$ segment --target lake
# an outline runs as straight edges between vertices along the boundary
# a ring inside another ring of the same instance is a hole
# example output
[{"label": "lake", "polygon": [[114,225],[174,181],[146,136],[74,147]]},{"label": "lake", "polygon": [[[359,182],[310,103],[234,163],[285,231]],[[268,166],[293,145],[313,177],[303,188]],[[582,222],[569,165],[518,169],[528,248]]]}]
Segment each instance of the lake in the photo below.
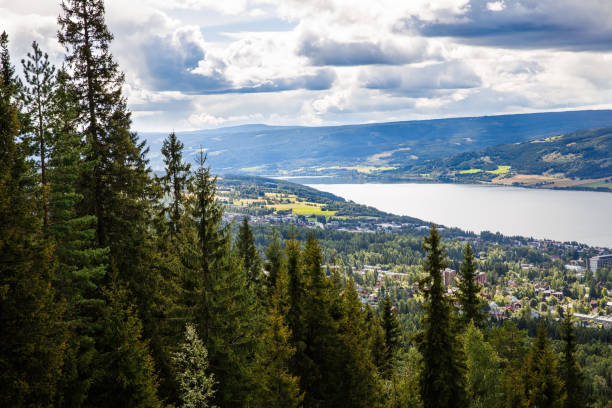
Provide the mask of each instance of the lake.
[{"label": "lake", "polygon": [[612,193],[575,191],[565,191],[496,186],[453,184],[308,184],[313,188],[331,193],[357,203],[371,206],[383,211],[399,215],[405,215],[436,223],[469,231],[479,232],[486,230],[512,236],[516,235],[561,241],[575,241],[595,246],[602,246],[612,248]]}]

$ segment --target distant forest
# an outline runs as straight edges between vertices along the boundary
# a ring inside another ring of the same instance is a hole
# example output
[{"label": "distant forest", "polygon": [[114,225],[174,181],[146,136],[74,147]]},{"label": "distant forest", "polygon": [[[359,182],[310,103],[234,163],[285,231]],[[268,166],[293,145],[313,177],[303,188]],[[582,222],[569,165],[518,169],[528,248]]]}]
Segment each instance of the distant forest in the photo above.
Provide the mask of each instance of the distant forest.
[{"label": "distant forest", "polygon": [[[23,77],[17,77],[8,50],[9,38],[5,32],[0,37],[0,404],[5,407],[354,407],[610,407],[610,399],[589,393],[576,353],[575,330],[570,313],[559,323],[560,347],[554,348],[543,319],[533,339],[513,321],[496,327],[485,319],[474,274],[475,266],[471,246],[465,246],[459,274],[461,281],[456,297],[447,297],[440,271],[447,266],[447,255],[437,229],[433,226],[421,243],[424,256],[418,306],[419,326],[405,341],[405,331],[389,296],[383,297],[376,309],[361,304],[351,278],[323,268],[323,247],[312,234],[304,240],[272,238],[262,257],[246,218],[232,234],[234,224],[222,224],[223,206],[216,200],[216,181],[202,152],[194,169],[182,159],[183,143],[172,133],[164,141],[162,151],[165,169],[163,175],[153,175],[147,163],[147,147],[130,128],[130,116],[122,90],[124,76],[109,50],[113,36],[106,24],[103,0],[64,0],[57,39],[67,52],[61,68],[54,68],[36,42],[23,62]],[[602,365],[611,358],[602,353]]]}]

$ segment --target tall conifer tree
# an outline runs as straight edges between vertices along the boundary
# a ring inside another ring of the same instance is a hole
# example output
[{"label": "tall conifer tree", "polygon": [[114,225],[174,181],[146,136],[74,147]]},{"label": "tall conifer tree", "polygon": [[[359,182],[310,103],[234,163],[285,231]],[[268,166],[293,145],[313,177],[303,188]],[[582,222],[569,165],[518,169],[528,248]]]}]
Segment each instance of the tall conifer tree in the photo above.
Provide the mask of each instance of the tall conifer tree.
[{"label": "tall conifer tree", "polygon": [[[85,147],[84,170],[80,175],[78,192],[84,196],[78,206],[77,216],[95,215],[96,225],[95,237],[98,248],[109,248],[109,264],[114,265],[120,285],[125,285],[131,293],[131,303],[137,306],[137,312],[130,318],[143,320],[142,334],[147,339],[156,339],[161,319],[159,288],[163,286],[159,272],[152,264],[154,247],[150,229],[151,215],[150,201],[152,188],[146,156],[147,150],[136,134],[130,131],[131,120],[122,91],[124,77],[110,52],[110,44],[113,38],[105,23],[105,9],[103,0],[63,0],[61,4],[62,13],[58,19],[60,27],[58,34],[59,43],[66,48],[66,70],[71,73],[73,87],[79,102],[79,130],[83,136]],[[107,276],[104,285],[110,284]]]},{"label": "tall conifer tree", "polygon": [[[338,294],[325,276],[322,266],[322,254],[320,245],[313,234],[309,234],[304,247],[302,259],[304,286],[302,297],[301,304],[303,318],[298,324],[304,326],[297,328],[301,333],[301,341],[295,359],[305,397],[304,403],[306,407],[327,406],[334,406],[340,391],[342,372],[341,364],[342,358],[341,343],[339,333],[339,321],[342,316],[341,311],[335,311],[335,305],[338,300]],[[290,271],[293,257],[289,256]]]},{"label": "tall conifer tree", "polygon": [[129,407],[152,408],[161,406],[157,393],[158,382],[153,360],[149,352],[148,342],[142,338],[142,324],[129,300],[129,293],[113,276],[113,281],[105,291],[105,295],[108,305],[103,312],[101,325],[102,333],[97,345],[98,349],[97,363],[98,371],[85,405],[100,407]]},{"label": "tall conifer tree", "polygon": [[259,384],[256,401],[256,405],[264,407],[293,408],[299,407],[304,397],[299,388],[299,378],[291,374],[291,362],[296,350],[291,341],[291,333],[286,322],[286,316],[289,303],[288,294],[288,276],[285,264],[281,264],[277,271],[275,287],[268,291],[267,312],[265,327],[260,347],[258,348],[255,372]]},{"label": "tall conifer tree", "polygon": [[393,362],[396,354],[401,344],[401,335],[398,318],[396,313],[393,309],[391,299],[388,295],[382,300],[381,310],[381,322],[384,334],[384,353],[383,355],[384,361],[382,365],[383,371],[384,378],[390,378],[392,371]]},{"label": "tall conifer tree", "polygon": [[[296,355],[302,353],[305,347],[304,338],[305,334],[304,319],[304,308],[303,304],[305,296],[305,285],[302,267],[303,262],[302,258],[301,243],[293,237],[285,243],[285,250],[287,261],[288,287],[288,301],[289,305],[287,309],[286,318],[287,323],[291,332],[292,342],[296,348]],[[299,371],[296,366],[299,364],[299,359],[294,357],[293,365],[295,374],[299,376]]]},{"label": "tall conifer tree", "polygon": [[419,347],[423,360],[420,382],[422,399],[424,408],[459,408],[467,406],[464,383],[464,366],[459,342],[453,328],[452,304],[446,296],[442,280],[441,271],[448,265],[445,259],[446,254],[441,242],[441,238],[436,228],[432,226],[430,230],[430,235],[424,238],[423,249],[426,253],[424,268],[427,275],[421,284],[425,297],[424,309],[425,313],[421,325],[423,329],[419,336]]},{"label": "tall conifer tree", "polygon": [[460,280],[459,280],[457,296],[462,310],[462,319],[465,324],[472,322],[476,327],[482,327],[485,316],[483,312],[483,303],[480,298],[479,294],[481,287],[476,280],[476,267],[473,253],[471,245],[468,243],[465,247],[463,253],[463,261],[459,270]]},{"label": "tall conifer tree", "polygon": [[281,243],[276,228],[273,232],[272,238],[269,244],[265,250],[266,261],[264,265],[267,273],[266,285],[269,293],[273,293],[276,289],[276,283],[282,267],[286,267],[286,257],[281,245]]},{"label": "tall conifer tree", "polygon": [[113,38],[105,23],[105,9],[103,0],[63,0],[61,4],[63,13],[58,20],[60,27],[57,38],[67,51],[66,62],[80,106],[80,129],[84,134],[88,148],[85,159],[92,166],[81,175],[81,192],[84,197],[80,209],[80,214],[91,214],[96,216],[96,238],[99,247],[110,247],[110,257],[118,269],[120,279],[129,283],[130,289],[134,291],[141,312],[147,312],[148,283],[154,284],[156,278],[148,275],[145,248],[147,242],[146,229],[149,214],[147,196],[150,186],[144,142],[140,142],[136,134],[130,131],[131,120],[122,91],[124,77],[110,52],[110,44]]},{"label": "tall conifer tree", "polygon": [[0,36],[0,270],[0,320],[2,324],[0,331],[0,406],[50,406],[55,396],[64,356],[66,333],[63,321],[64,303],[57,300],[55,292],[51,285],[56,265],[51,246],[41,236],[41,218],[35,204],[36,183],[33,171],[25,160],[29,150],[16,140],[20,130],[16,98],[17,84],[8,51],[8,36],[3,32]]},{"label": "tall conifer tree", "polygon": [[263,284],[262,279],[262,271],[261,260],[258,249],[256,247],[253,233],[248,223],[247,217],[245,216],[238,230],[237,243],[236,243],[239,256],[242,258],[243,266],[246,272],[248,281],[259,293],[260,286]]},{"label": "tall conifer tree", "polygon": [[376,365],[374,363],[370,346],[368,326],[366,319],[366,312],[362,308],[353,280],[349,279],[343,290],[341,298],[342,302],[342,316],[339,322],[339,334],[341,346],[337,358],[340,364],[335,368],[339,370],[341,384],[331,401],[327,402],[328,406],[361,407],[365,408],[375,406],[379,399],[380,391]]},{"label": "tall conifer tree", "polygon": [[576,408],[584,406],[585,401],[584,378],[575,356],[576,348],[575,331],[572,320],[572,314],[568,311],[562,322],[562,329],[563,351],[560,367],[561,376],[563,383],[563,390],[565,397],[563,408]]},{"label": "tall conifer tree", "polygon": [[53,282],[60,295],[68,300],[66,319],[70,326],[71,335],[64,368],[60,381],[62,392],[60,398],[55,402],[57,406],[80,406],[87,396],[89,386],[93,380],[93,360],[96,353],[95,346],[95,339],[98,335],[99,321],[104,305],[101,285],[106,274],[108,248],[98,248],[95,239],[96,218],[92,215],[77,215],[77,208],[83,197],[77,190],[78,177],[85,169],[82,160],[84,147],[76,127],[78,116],[78,102],[72,88],[68,74],[61,69],[57,75],[57,87],[53,99],[52,115],[53,147],[49,160],[49,219],[48,236],[53,240],[59,264],[58,272]]},{"label": "tall conifer tree", "polygon": [[157,180],[161,185],[166,203],[162,205],[162,215],[167,221],[169,228],[170,235],[173,236],[179,231],[181,218],[183,217],[185,209],[185,194],[190,181],[190,171],[191,165],[183,161],[183,150],[184,146],[173,131],[163,142],[161,151],[165,167],[165,174]]},{"label": "tall conifer tree", "polygon": [[[160,372],[160,395],[170,402],[179,402],[179,396],[177,392],[178,386],[171,364],[171,356],[170,351],[181,338],[185,324],[190,324],[186,314],[185,304],[181,300],[181,281],[185,282],[185,273],[184,256],[197,247],[193,223],[187,216],[189,212],[187,190],[191,181],[190,164],[183,162],[183,146],[173,131],[163,142],[162,150],[165,174],[161,177],[155,177],[156,182],[153,186],[152,206],[154,210],[153,220],[155,235],[151,252],[153,274],[157,277],[158,283],[155,293],[155,309],[152,313],[157,323],[154,328],[155,332],[151,336],[151,348]],[[196,276],[191,273],[189,281]],[[192,255],[192,264],[198,264],[194,260]]]},{"label": "tall conifer tree", "polygon": [[214,398],[215,403],[224,407],[240,407],[249,406],[255,397],[257,384],[253,375],[253,367],[259,339],[257,335],[262,329],[261,319],[252,287],[248,284],[246,272],[241,266],[241,259],[237,252],[232,249],[231,227],[221,228],[222,208],[216,198],[216,178],[210,177],[210,169],[206,167],[205,156],[201,153],[192,188],[194,207],[191,214],[195,220],[197,235],[197,247],[193,253],[197,255],[197,263],[192,263],[189,273],[191,277],[188,284],[193,301],[193,317],[198,326],[203,341],[209,352],[210,369],[219,383]]},{"label": "tall conifer tree", "polygon": [[47,54],[42,52],[37,42],[32,42],[32,53],[27,54],[27,60],[21,60],[26,84],[22,87],[21,97],[24,107],[32,122],[31,132],[35,134],[32,152],[38,156],[41,181],[41,194],[43,218],[43,227],[47,227],[49,219],[49,183],[47,173],[48,160],[53,142],[51,136],[53,101],[56,85],[55,67],[49,62]]},{"label": "tall conifer tree", "polygon": [[537,330],[537,336],[533,343],[526,359],[525,368],[525,406],[531,408],[550,408],[557,407],[563,402],[561,393],[562,389],[562,385],[557,370],[557,360],[555,355],[550,346],[545,327],[541,321]]}]

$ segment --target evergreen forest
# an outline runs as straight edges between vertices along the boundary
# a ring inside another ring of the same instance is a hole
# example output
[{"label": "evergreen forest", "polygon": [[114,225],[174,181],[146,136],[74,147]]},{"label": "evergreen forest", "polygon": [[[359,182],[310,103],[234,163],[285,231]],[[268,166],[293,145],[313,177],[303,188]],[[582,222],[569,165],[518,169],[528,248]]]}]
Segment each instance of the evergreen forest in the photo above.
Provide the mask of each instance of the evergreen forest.
[{"label": "evergreen forest", "polygon": [[[22,61],[9,55],[7,33],[0,40],[0,407],[258,407],[265,408],[388,407],[458,408],[463,407],[612,407],[608,394],[591,393],[577,350],[576,330],[570,312],[556,323],[558,336],[553,339],[546,320],[528,330],[509,320],[502,324],[491,323],[483,309],[472,247],[465,245],[459,270],[460,289],[451,297],[444,286],[442,272],[449,264],[446,246],[434,225],[419,243],[423,258],[412,326],[402,320],[389,294],[382,296],[376,308],[361,302],[353,278],[337,269],[324,267],[326,249],[315,235],[293,230],[283,235],[272,230],[262,251],[246,218],[236,223],[223,222],[224,205],[217,200],[217,181],[202,151],[194,164],[183,158],[183,144],[173,132],[163,140],[164,173],[154,174],[149,167],[147,146],[131,128],[131,117],[123,91],[124,75],[110,51],[113,35],[106,26],[104,0],[64,0],[58,22],[58,41],[66,49],[63,65],[55,67],[36,41]],[[610,377],[610,356],[608,348],[597,362]],[[605,349],[606,341],[593,341],[589,347]],[[16,63],[22,64],[23,75],[16,75]]]}]

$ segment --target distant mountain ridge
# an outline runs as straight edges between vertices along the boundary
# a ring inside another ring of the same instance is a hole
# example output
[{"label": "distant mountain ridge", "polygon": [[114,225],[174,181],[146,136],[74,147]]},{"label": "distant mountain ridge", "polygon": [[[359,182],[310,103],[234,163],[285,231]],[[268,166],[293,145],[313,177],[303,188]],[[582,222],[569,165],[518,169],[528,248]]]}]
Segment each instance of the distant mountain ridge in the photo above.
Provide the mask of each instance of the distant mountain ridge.
[{"label": "distant mountain ridge", "polygon": [[[249,125],[217,129],[176,133],[185,145],[185,156],[191,160],[200,148],[205,149],[213,172],[276,176],[313,175],[373,176],[421,165],[428,161],[452,156],[460,153],[480,150],[491,146],[521,142],[544,138],[583,129],[612,126],[612,110],[593,110],[459,118],[318,127]],[[141,133],[149,142],[151,152],[150,157],[154,169],[162,168],[160,151],[162,142],[167,133]]]}]

